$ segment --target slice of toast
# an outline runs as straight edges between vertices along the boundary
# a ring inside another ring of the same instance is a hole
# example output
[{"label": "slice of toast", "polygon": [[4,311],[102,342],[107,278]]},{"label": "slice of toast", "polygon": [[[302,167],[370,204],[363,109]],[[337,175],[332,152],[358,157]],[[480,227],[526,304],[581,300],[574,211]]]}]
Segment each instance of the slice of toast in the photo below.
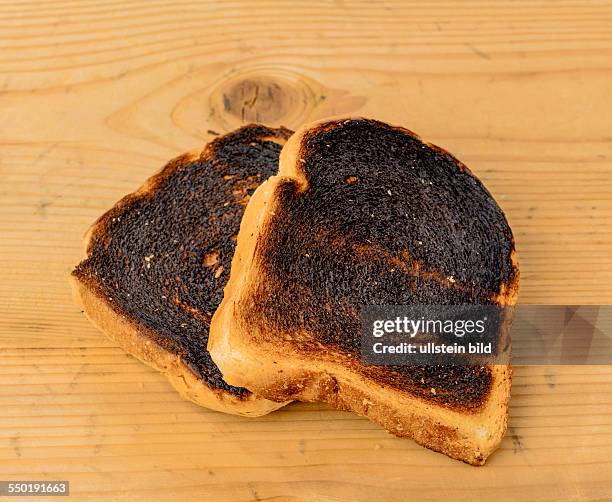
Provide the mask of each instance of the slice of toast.
[{"label": "slice of toast", "polygon": [[244,209],[251,194],[260,183],[277,171],[280,150],[292,131],[251,125],[215,139],[202,150],[183,155],[170,162],[136,192],[126,196],[94,223],[86,238],[86,257],[71,274],[75,296],[89,318],[109,337],[128,352],[163,373],[184,398],[211,409],[242,415],[260,416],[285,404],[262,399],[243,388],[226,384],[206,349],[211,318],[222,298]]},{"label": "slice of toast", "polygon": [[515,304],[518,288],[518,273],[512,233],[500,208],[478,179],[463,164],[439,147],[422,142],[416,135],[405,129],[366,119],[347,119],[314,123],[294,134],[282,150],[279,173],[257,188],[245,212],[223,302],[213,318],[208,348],[226,380],[272,400],[324,401],[340,409],[351,410],[365,416],[399,436],[409,437],[429,448],[478,466],[499,444],[506,430],[511,371],[509,365],[441,367],[373,366],[361,362],[360,305],[443,304]]}]

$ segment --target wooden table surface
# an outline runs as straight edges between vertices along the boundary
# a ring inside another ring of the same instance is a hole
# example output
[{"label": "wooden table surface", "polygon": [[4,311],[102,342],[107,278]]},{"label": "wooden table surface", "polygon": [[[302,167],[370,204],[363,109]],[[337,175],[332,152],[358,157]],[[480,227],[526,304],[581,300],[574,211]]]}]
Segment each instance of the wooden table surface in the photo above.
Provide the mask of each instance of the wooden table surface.
[{"label": "wooden table surface", "polygon": [[483,468],[474,468],[393,437],[365,419],[315,404],[295,404],[261,419],[245,419],[208,411],[181,400],[162,376],[121,351],[91,325],[72,302],[67,276],[82,255],[82,236],[91,222],[124,194],[133,190],[172,156],[200,146],[212,137],[208,130],[224,132],[250,120],[295,128],[305,121],[335,114],[361,114],[406,126],[457,155],[481,177],[504,209],[515,232],[522,271],[522,303],[612,303],[612,2],[522,0],[509,2],[470,1],[416,2],[198,2],[59,0],[44,2],[27,0],[0,4],[0,479],[68,479],[74,499],[118,500],[405,500],[474,499],[569,500],[612,499],[612,367],[516,367],[507,438]]}]

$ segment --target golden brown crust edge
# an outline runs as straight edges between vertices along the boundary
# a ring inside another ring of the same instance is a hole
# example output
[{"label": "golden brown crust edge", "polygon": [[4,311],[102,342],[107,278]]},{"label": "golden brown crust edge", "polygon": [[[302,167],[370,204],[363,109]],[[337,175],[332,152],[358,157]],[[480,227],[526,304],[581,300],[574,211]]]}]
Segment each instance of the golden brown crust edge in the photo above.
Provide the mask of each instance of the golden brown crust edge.
[{"label": "golden brown crust edge", "polygon": [[[107,298],[99,293],[97,289],[77,274],[72,273],[70,277],[74,301],[81,306],[89,320],[109,338],[130,354],[163,374],[183,398],[201,406],[217,411],[243,416],[256,417],[265,415],[287,404],[287,402],[277,402],[265,399],[252,393],[245,397],[238,397],[219,389],[214,389],[205,383],[175,354],[165,349],[145,333],[145,329],[117,312]],[[125,196],[93,223],[87,232],[84,241],[87,255],[92,239],[98,234],[104,234],[106,220],[113,211],[154,190],[164,178],[185,163],[196,160],[206,152],[206,147],[182,155],[172,160],[144,182],[138,190]]]},{"label": "golden brown crust edge", "polygon": [[[247,387],[259,395],[275,400],[296,399],[309,402],[326,402],[339,409],[353,411],[372,420],[397,436],[410,438],[428,448],[473,465],[482,465],[490,454],[496,449],[505,434],[507,423],[507,413],[511,384],[511,368],[507,366],[493,366],[492,387],[487,400],[481,409],[471,412],[452,410],[385,388],[379,383],[366,380],[329,360],[314,361],[304,359],[302,355],[284,346],[283,357],[271,358],[265,347],[242,344],[237,335],[230,338],[209,337],[209,349],[228,383]],[[230,308],[222,311],[221,315],[229,316],[231,320],[221,321],[219,317],[216,321],[235,325],[239,324]],[[232,332],[239,333],[234,326]]]},{"label": "golden brown crust edge", "polygon": [[73,289],[73,294],[76,302],[81,305],[88,318],[95,325],[110,339],[130,354],[163,374],[183,398],[201,406],[217,411],[239,415],[255,417],[264,415],[287,404],[266,400],[251,394],[245,398],[239,398],[220,390],[213,389],[203,383],[179,357],[164,349],[150,338],[143,334],[140,329],[129,320],[117,314],[104,298],[73,274],[70,279]]},{"label": "golden brown crust edge", "polygon": [[[209,339],[209,351],[229,384],[244,386],[268,399],[283,400],[291,398],[306,401],[323,401],[343,410],[350,410],[367,417],[398,436],[411,438],[421,445],[473,465],[482,465],[500,443],[506,431],[508,403],[510,395],[512,370],[510,366],[493,366],[492,388],[487,401],[478,412],[466,414],[437,407],[416,398],[399,398],[399,393],[385,390],[375,383],[359,380],[359,376],[335,366],[329,361],[318,364],[303,359],[299,353],[288,353],[280,360],[271,361],[265,349],[244,343],[240,333],[243,328],[234,311],[235,307],[241,300],[241,294],[258,271],[252,264],[258,238],[266,234],[268,215],[273,212],[275,187],[287,176],[305,183],[299,172],[294,168],[304,132],[311,128],[312,124],[306,126],[292,136],[282,151],[279,174],[260,186],[251,199],[243,218],[229,281],[225,289],[224,300],[213,318]],[[499,304],[514,304],[517,298],[519,275],[517,266],[514,283],[505,286],[499,296]],[[517,265],[516,255],[513,251],[512,260]],[[262,339],[258,334],[252,338]]]}]

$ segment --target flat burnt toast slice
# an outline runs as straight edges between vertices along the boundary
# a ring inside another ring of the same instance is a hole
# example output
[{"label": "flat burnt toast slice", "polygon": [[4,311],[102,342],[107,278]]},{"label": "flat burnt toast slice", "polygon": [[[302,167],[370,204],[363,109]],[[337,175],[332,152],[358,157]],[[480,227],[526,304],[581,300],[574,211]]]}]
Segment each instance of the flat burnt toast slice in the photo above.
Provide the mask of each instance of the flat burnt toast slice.
[{"label": "flat burnt toast slice", "polygon": [[108,336],[128,352],[163,373],[183,397],[205,407],[239,415],[260,416],[285,404],[262,399],[244,388],[227,384],[206,349],[211,318],[221,301],[235,247],[241,219],[249,197],[259,184],[277,171],[280,149],[292,132],[284,128],[272,129],[257,125],[250,125],[218,138],[199,151],[183,155],[170,162],[136,192],[126,196],[94,223],[86,238],[86,257],[71,274],[75,296],[89,318]]},{"label": "flat burnt toast slice", "polygon": [[360,305],[443,304],[515,304],[518,288],[518,272],[512,232],[495,200],[468,168],[441,148],[422,142],[413,132],[376,121],[359,118],[319,122],[305,127],[291,137],[281,152],[279,173],[258,187],[245,212],[223,302],[213,318],[208,349],[227,382],[245,387],[271,400],[321,401],[365,416],[397,435],[409,437],[429,448],[474,465],[482,465],[505,435],[512,369],[507,365],[426,367],[365,365],[361,360]]}]

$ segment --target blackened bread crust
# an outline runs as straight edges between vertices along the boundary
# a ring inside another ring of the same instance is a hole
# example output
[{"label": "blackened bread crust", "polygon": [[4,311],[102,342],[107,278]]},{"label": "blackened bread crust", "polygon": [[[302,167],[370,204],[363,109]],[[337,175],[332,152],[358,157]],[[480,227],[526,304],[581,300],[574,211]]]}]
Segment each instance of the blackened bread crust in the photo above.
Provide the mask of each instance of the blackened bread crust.
[{"label": "blackened bread crust", "polygon": [[293,135],[281,152],[280,172],[257,189],[243,218],[231,274],[223,302],[213,318],[208,349],[228,382],[246,387],[268,399],[322,401],[366,416],[395,434],[410,437],[427,447],[479,466],[497,446],[505,433],[512,371],[509,366],[471,367],[374,367],[360,362],[359,305],[434,304],[515,304],[518,290],[518,273],[512,233],[500,208],[478,179],[462,163],[440,148],[423,142],[411,131],[364,118],[314,123]]},{"label": "blackened bread crust", "polygon": [[261,182],[277,171],[280,150],[292,131],[251,125],[215,139],[202,150],[183,155],[170,162],[136,192],[125,197],[94,223],[86,238],[86,259],[76,267],[71,276],[75,295],[90,319],[107,335],[127,351],[165,374],[175,388],[187,399],[212,409],[241,415],[260,416],[285,404],[263,399],[240,387],[227,385],[206,349],[211,318],[221,300],[229,272],[241,219],[250,196]]}]

